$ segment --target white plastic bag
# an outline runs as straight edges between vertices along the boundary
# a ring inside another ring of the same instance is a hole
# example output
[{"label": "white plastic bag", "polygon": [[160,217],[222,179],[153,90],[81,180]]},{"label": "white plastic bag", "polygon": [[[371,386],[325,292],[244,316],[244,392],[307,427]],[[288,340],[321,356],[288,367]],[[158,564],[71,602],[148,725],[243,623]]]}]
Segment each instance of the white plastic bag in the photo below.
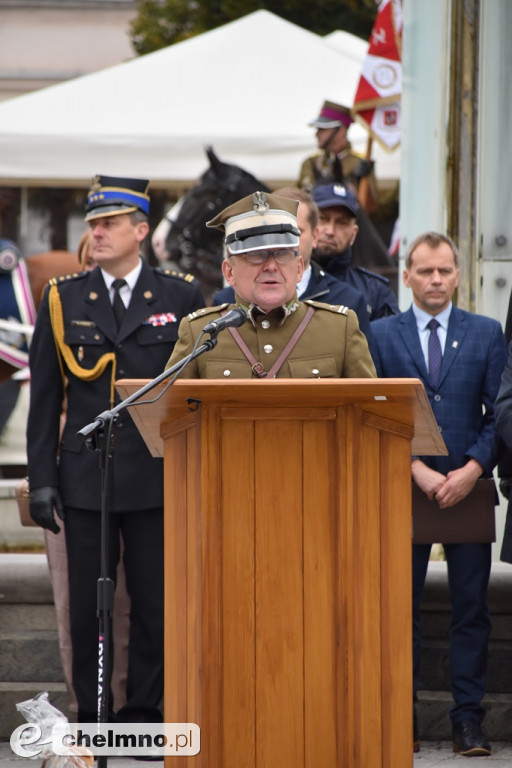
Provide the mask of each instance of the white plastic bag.
[{"label": "white plastic bag", "polygon": [[[92,768],[94,761],[94,756],[89,750],[79,747],[73,747],[73,755],[60,756],[54,753],[52,747],[52,736],[54,728],[59,725],[63,729],[69,724],[66,716],[53,706],[49,701],[47,692],[42,692],[32,699],[16,704],[16,708],[23,716],[29,725],[15,731],[22,731],[19,743],[27,758],[31,754],[42,758],[41,768]],[[11,744],[14,748],[11,736]]]}]

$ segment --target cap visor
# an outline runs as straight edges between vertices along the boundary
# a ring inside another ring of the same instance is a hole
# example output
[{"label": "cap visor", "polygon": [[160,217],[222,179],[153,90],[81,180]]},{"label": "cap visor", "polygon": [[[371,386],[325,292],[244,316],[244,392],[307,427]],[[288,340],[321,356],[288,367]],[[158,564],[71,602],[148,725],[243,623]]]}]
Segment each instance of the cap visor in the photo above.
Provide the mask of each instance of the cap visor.
[{"label": "cap visor", "polygon": [[283,248],[298,248],[299,242],[299,237],[288,231],[283,233],[269,233],[232,241],[227,246],[229,253],[234,255],[256,250]]},{"label": "cap visor", "polygon": [[327,129],[339,127],[344,124],[339,120],[332,120],[319,118],[307,124],[312,127],[323,128]]},{"label": "cap visor", "polygon": [[102,206],[91,210],[87,212],[84,218],[85,222],[95,219],[110,216],[132,213],[139,209],[135,206],[120,207],[119,205],[113,205],[111,206]]}]

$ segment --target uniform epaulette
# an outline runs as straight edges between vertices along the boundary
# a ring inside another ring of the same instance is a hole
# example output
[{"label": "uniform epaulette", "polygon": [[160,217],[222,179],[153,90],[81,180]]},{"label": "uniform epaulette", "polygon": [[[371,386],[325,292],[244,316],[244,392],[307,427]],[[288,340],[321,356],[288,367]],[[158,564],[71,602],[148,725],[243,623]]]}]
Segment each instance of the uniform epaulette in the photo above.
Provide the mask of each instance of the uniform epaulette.
[{"label": "uniform epaulette", "polygon": [[212,313],[216,313],[217,314],[225,309],[229,306],[229,302],[212,307],[207,307],[196,310],[190,313],[187,317],[187,319],[192,320],[204,317]]},{"label": "uniform epaulette", "polygon": [[318,309],[322,309],[337,313],[338,314],[348,315],[350,308],[344,305],[327,304],[327,303],[315,301],[310,299],[305,299],[303,303],[313,306]]},{"label": "uniform epaulette", "polygon": [[176,270],[165,268],[156,268],[155,271],[166,276],[173,277],[183,280],[187,282],[192,282],[196,279],[193,274],[188,273],[184,273]]},{"label": "uniform epaulette", "polygon": [[359,266],[355,266],[352,268],[360,273],[365,275],[372,279],[376,279],[387,285],[390,285],[390,280],[384,276],[375,272],[371,271]]},{"label": "uniform epaulette", "polygon": [[49,285],[57,285],[63,282],[76,279],[82,278],[88,275],[90,273],[86,270],[87,271],[81,271],[58,276],[52,278],[48,281]]}]

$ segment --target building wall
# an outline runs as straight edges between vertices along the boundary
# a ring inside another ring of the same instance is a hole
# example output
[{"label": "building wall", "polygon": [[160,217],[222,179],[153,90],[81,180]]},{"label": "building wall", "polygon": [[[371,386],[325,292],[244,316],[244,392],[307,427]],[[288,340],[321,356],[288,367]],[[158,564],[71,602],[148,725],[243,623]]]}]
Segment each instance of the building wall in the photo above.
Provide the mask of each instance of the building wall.
[{"label": "building wall", "polygon": [[129,37],[129,22],[135,15],[135,1],[129,0],[0,0],[0,101],[4,100],[120,63],[135,56]]}]

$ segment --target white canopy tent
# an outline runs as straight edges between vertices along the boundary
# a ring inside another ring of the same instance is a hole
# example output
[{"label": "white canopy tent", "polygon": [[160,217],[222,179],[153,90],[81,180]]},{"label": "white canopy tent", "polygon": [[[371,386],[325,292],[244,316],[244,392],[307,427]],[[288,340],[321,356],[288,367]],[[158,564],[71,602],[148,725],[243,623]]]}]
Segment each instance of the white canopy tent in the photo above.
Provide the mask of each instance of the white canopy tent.
[{"label": "white canopy tent", "polygon": [[[159,51],[68,82],[0,103],[0,184],[33,185],[86,186],[95,173],[151,178],[152,188],[191,182],[203,172],[207,164],[203,146],[211,144],[221,159],[240,165],[268,183],[296,180],[302,160],[316,149],[314,131],[307,123],[316,116],[324,98],[351,105],[361,70],[358,60],[320,37],[261,9],[227,25]],[[399,151],[389,155],[374,145],[377,176],[382,179],[399,179]],[[357,151],[365,152],[367,136],[361,127],[353,124],[348,135]]]},{"label": "white canopy tent", "polygon": [[352,58],[359,66],[360,73],[368,50],[369,42],[362,39],[344,30],[336,30],[324,36],[325,41],[336,50],[348,58]]}]

